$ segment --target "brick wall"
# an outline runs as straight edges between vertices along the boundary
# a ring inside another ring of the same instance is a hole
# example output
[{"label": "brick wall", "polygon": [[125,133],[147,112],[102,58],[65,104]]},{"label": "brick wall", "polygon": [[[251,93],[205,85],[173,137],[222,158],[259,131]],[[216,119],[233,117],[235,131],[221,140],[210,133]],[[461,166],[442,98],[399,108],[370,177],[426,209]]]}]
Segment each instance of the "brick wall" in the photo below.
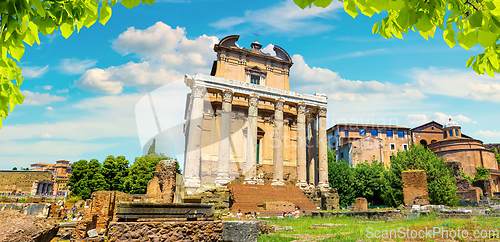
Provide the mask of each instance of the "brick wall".
[{"label": "brick wall", "polygon": [[417,205],[429,205],[428,191],[427,184],[426,176],[426,172],[422,170],[410,170],[402,172],[402,179],[403,187],[404,201],[406,206]]}]

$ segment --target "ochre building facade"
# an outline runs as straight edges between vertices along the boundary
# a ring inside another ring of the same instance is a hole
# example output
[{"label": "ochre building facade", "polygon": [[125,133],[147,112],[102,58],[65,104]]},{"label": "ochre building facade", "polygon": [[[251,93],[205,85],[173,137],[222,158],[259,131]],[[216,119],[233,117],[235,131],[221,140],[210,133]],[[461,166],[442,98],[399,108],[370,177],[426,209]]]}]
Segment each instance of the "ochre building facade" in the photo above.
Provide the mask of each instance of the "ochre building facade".
[{"label": "ochre building facade", "polygon": [[249,184],[263,184],[280,185],[293,184],[302,188],[317,186],[328,188],[326,137],[326,113],[327,99],[326,95],[318,94],[311,95],[290,91],[289,82],[289,71],[293,63],[288,53],[278,46],[274,46],[275,56],[262,52],[262,46],[257,42],[252,43],[250,49],[237,47],[236,42],[240,36],[228,36],[213,47],[217,55],[210,75],[197,74],[193,77],[186,76],[185,83],[193,90],[187,101],[185,134],[186,138],[186,146],[184,176],[187,190],[192,192],[201,189],[205,190],[215,186],[224,186],[231,182],[238,181]]}]

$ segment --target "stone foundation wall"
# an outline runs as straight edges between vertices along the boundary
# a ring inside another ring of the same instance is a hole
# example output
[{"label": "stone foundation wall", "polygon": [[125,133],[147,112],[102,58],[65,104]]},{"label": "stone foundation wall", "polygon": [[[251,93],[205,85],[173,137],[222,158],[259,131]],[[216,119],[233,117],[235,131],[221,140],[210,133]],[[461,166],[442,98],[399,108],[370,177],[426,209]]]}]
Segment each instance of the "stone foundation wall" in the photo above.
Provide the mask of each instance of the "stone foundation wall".
[{"label": "stone foundation wall", "polygon": [[207,204],[209,203],[214,204],[214,209],[217,210],[222,210],[222,212],[227,212],[229,211],[230,203],[230,192],[228,188],[224,187],[219,187],[207,191],[185,197],[185,199],[199,199],[201,203]]},{"label": "stone foundation wall", "polygon": [[368,211],[368,206],[367,199],[365,198],[356,198],[355,202],[356,203],[351,206],[351,211],[358,212],[363,212]]},{"label": "stone foundation wall", "polygon": [[[257,166],[257,170],[256,174],[257,178],[257,181],[259,185],[271,185],[273,178],[274,171],[273,169],[273,165],[263,164],[258,164]],[[283,166],[283,179],[285,183],[285,185],[295,185],[297,177],[297,167],[295,166]]]},{"label": "stone foundation wall", "polygon": [[404,201],[406,206],[419,205],[429,205],[428,190],[426,176],[426,172],[422,170],[410,170],[408,171],[403,171],[402,174],[403,191],[404,197]]},{"label": "stone foundation wall", "polygon": [[223,232],[223,221],[196,221],[188,222],[182,221],[184,222],[112,222],[109,227],[108,242],[131,241],[204,241],[221,241]]}]

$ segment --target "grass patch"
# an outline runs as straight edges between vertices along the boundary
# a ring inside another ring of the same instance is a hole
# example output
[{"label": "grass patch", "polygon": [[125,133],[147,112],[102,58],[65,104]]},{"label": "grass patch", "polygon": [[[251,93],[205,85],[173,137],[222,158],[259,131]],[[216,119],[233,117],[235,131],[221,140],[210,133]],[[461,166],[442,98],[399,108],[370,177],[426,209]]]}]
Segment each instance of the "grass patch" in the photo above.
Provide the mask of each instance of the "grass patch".
[{"label": "grass patch", "polygon": [[73,196],[68,198],[67,198],[66,202],[69,203],[75,203],[83,199],[79,196]]},{"label": "grass patch", "polygon": [[[453,234],[451,231],[462,231],[466,229],[469,239],[462,239],[462,241],[466,241],[474,239],[474,231],[500,231],[500,217],[480,217],[468,219],[459,218],[443,219],[436,218],[435,213],[428,216],[421,216],[419,219],[386,221],[382,220],[367,220],[347,217],[329,218],[315,218],[303,217],[299,218],[269,219],[261,219],[268,221],[270,225],[289,226],[293,226],[293,231],[280,231],[273,234],[259,236],[259,241],[290,241],[294,240],[309,241],[355,241],[359,240],[384,241],[405,241],[409,238],[402,238],[402,233],[399,232],[402,227],[405,232],[405,236],[413,236],[411,231],[415,230],[416,232],[427,229],[429,233],[428,237],[418,241],[429,241],[442,240],[442,235],[446,241],[446,234],[438,233],[432,234],[434,227],[442,231],[448,230],[449,240]],[[320,223],[343,224],[348,226],[320,227],[312,227],[313,224],[322,224]],[[480,241],[489,240],[498,241],[495,235],[487,238],[481,238]],[[388,236],[391,230],[396,232],[392,234],[392,238],[382,238],[384,231]],[[375,238],[375,231],[380,231],[380,238]],[[425,238],[425,232],[421,233]],[[372,235],[372,238],[366,237]]]}]

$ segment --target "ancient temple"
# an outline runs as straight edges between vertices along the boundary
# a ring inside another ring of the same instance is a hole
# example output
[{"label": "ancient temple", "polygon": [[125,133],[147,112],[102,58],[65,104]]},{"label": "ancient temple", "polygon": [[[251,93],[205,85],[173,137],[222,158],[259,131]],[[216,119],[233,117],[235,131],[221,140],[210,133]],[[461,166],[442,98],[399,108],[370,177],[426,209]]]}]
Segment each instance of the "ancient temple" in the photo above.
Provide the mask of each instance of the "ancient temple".
[{"label": "ancient temple", "polygon": [[188,191],[206,190],[216,186],[225,186],[231,182],[236,183],[271,185],[288,185],[293,184],[301,188],[320,187],[328,188],[326,125],[327,95],[298,93],[290,90],[289,81],[289,71],[293,63],[288,53],[279,46],[274,46],[274,55],[262,52],[262,45],[256,41],[250,45],[250,49],[235,45],[240,36],[233,35],[224,38],[213,47],[217,55],[210,75],[200,74],[185,77],[185,83],[193,90],[187,99],[185,117],[187,121],[184,129],[186,142],[184,173],[185,185]]}]

